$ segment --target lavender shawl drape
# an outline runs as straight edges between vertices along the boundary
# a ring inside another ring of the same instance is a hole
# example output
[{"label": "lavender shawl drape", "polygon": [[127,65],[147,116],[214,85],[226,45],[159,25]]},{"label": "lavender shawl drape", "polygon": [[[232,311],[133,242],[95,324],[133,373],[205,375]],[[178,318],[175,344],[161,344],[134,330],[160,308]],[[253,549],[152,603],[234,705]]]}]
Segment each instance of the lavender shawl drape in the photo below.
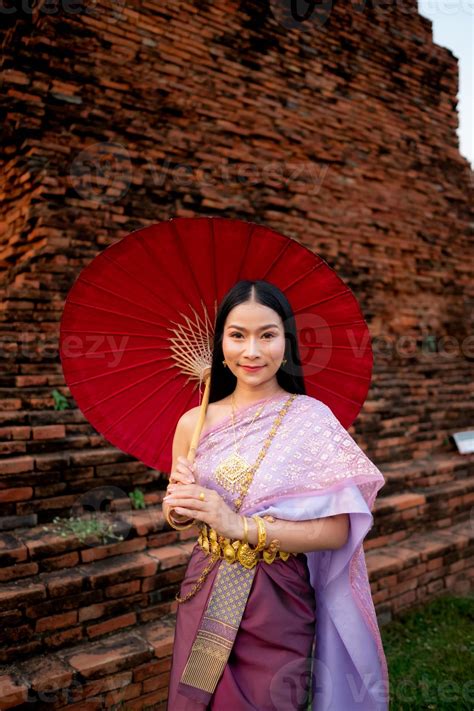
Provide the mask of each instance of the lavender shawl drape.
[{"label": "lavender shawl drape", "polygon": [[[372,598],[362,543],[373,522],[372,509],[377,493],[384,483],[383,476],[341,424],[329,407],[317,399],[299,394],[292,404],[255,476],[239,512],[246,515],[269,513],[278,518],[297,521],[316,519],[341,513],[350,514],[350,533],[346,544],[338,549],[315,550],[305,553],[316,600],[315,658],[313,662],[313,707],[319,711],[384,711],[388,709],[389,685],[387,666]],[[213,472],[218,463],[232,451],[234,442],[231,421],[229,417],[203,432],[196,453],[196,479],[199,484],[216,490],[231,507],[233,497],[213,479]],[[260,417],[248,428],[258,406],[264,399],[243,408],[236,414],[237,441],[245,431],[240,451],[250,463],[254,462],[281,406],[289,395],[285,393],[271,398]]]}]

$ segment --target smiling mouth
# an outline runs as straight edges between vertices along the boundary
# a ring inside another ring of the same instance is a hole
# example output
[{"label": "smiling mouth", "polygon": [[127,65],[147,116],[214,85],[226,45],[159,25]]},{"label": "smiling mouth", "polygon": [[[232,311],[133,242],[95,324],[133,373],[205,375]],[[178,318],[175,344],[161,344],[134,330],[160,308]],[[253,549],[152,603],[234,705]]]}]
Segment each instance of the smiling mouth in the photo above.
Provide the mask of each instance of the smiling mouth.
[{"label": "smiling mouth", "polygon": [[260,366],[253,366],[241,365],[241,367],[254,370],[259,369],[265,366],[262,365]]}]

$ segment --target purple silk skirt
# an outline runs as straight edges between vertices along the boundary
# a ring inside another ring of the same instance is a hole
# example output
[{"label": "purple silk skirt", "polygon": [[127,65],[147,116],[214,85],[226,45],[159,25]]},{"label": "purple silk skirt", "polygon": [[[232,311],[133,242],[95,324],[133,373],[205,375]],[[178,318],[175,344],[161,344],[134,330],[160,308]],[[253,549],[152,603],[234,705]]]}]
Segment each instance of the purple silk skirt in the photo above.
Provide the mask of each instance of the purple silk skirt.
[{"label": "purple silk skirt", "polygon": [[[178,605],[168,697],[168,711],[256,711],[301,711],[307,709],[311,680],[311,667],[316,620],[315,592],[310,582],[307,558],[303,552],[284,561],[277,559],[272,564],[258,563],[241,623],[226,667],[207,706],[178,693],[178,685],[209,598],[220,562],[216,563],[199,591],[187,601]],[[179,595],[184,596],[191,590],[209,558],[196,543],[189,561]]]}]

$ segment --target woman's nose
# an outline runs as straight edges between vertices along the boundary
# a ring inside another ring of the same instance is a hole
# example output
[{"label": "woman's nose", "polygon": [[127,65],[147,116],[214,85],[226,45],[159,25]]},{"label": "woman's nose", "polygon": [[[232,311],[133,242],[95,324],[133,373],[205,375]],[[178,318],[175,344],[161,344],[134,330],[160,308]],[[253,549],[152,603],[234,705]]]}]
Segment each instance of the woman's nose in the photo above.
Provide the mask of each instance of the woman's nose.
[{"label": "woman's nose", "polygon": [[245,351],[247,355],[252,356],[258,355],[259,351],[258,350],[258,346],[256,342],[251,340],[248,345]]}]

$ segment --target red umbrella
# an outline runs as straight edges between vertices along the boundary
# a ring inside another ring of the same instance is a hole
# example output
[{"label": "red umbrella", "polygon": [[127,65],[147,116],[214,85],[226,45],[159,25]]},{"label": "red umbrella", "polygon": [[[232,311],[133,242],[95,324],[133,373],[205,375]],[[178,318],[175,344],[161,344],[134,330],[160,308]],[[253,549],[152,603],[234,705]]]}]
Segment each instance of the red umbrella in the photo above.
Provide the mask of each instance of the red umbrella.
[{"label": "red umbrella", "polygon": [[[191,445],[196,447],[208,400],[213,331],[217,306],[227,291],[240,279],[263,279],[277,285],[286,295],[294,311],[307,394],[327,403],[346,429],[354,421],[366,397],[370,385],[373,360],[370,335],[354,294],[323,258],[289,238],[258,224],[233,219],[205,218],[174,218],[136,231],[105,249],[80,273],[66,299],[60,327],[60,355],[65,378],[75,402],[95,429],[114,445],[157,470],[170,471],[172,463],[171,447],[175,426],[182,413],[202,402],[201,416]],[[200,385],[207,382],[203,396]]]}]

